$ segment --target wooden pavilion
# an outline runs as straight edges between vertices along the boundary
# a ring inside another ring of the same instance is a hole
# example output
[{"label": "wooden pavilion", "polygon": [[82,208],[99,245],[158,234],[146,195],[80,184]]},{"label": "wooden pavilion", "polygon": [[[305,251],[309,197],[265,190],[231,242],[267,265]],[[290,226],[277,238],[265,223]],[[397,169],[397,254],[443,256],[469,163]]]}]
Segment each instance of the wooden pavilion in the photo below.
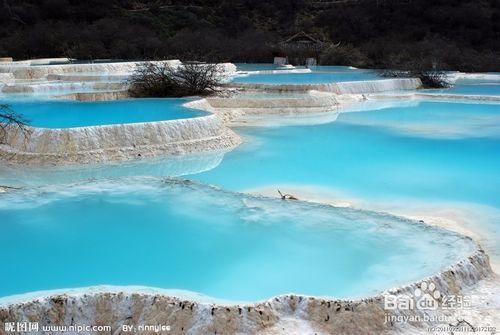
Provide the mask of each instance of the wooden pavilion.
[{"label": "wooden pavilion", "polygon": [[312,66],[317,64],[321,51],[325,48],[326,44],[321,41],[302,31],[277,44],[278,45],[279,53],[279,57],[275,57],[275,62],[297,65],[305,65]]}]

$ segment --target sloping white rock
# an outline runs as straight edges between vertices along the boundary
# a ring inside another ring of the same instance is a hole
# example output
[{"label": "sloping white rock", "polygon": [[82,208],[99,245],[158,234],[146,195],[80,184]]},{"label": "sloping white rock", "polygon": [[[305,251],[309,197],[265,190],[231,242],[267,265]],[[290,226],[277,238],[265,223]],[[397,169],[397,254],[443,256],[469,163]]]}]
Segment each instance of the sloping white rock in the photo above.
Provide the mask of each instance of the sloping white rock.
[{"label": "sloping white rock", "polygon": [[288,84],[284,85],[266,84],[253,84],[245,83],[231,84],[231,86],[257,90],[272,91],[280,91],[287,92],[299,91],[303,92],[312,90],[330,92],[338,94],[358,94],[377,93],[391,91],[414,90],[420,88],[422,84],[419,78],[399,78],[397,79],[386,79],[366,81],[342,82],[322,84],[300,84],[296,85]]},{"label": "sloping white rock", "polygon": [[36,128],[30,127],[24,132],[12,127],[7,132],[6,144],[0,146],[0,158],[13,162],[24,164],[41,164],[58,165],[76,163],[92,163],[158,156],[228,149],[236,146],[241,143],[241,138],[223,124],[216,114],[193,118],[153,122],[99,126],[59,129]]}]

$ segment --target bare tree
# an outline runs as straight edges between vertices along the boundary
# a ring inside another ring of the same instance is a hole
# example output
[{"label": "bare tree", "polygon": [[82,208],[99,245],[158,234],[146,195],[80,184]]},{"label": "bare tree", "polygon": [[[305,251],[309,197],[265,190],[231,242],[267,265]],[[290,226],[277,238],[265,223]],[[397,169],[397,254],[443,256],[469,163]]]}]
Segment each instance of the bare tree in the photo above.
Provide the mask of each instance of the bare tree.
[{"label": "bare tree", "polygon": [[214,93],[220,85],[222,81],[224,72],[222,66],[217,64],[197,63],[193,62],[174,67],[166,63],[153,63],[149,62],[141,66],[134,72],[129,81],[130,85],[129,93],[134,97],[176,97],[200,95],[208,95]]},{"label": "bare tree", "polygon": [[13,111],[9,105],[4,104],[0,104],[0,144],[5,144],[7,137],[8,131],[11,129],[15,129],[21,132],[26,137],[28,136],[28,132],[27,125],[28,121],[26,120],[20,115]]},{"label": "bare tree", "polygon": [[4,0],[3,3],[4,8],[6,9],[11,19],[20,23],[23,25],[26,25],[26,21],[25,23],[17,14],[12,11],[10,3],[6,0]]}]

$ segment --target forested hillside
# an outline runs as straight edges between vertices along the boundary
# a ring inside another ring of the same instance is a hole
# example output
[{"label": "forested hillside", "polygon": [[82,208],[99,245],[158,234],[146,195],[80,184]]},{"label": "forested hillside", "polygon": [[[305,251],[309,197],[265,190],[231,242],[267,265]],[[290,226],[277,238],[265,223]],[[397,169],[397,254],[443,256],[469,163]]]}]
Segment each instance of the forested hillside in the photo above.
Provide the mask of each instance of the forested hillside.
[{"label": "forested hillside", "polygon": [[500,71],[500,0],[372,0],[322,1],[290,0],[207,0],[135,1],[127,0],[0,0],[0,56],[11,56],[17,58],[60,56],[89,59],[103,58],[132,59],[166,58],[227,60],[237,62],[270,62],[276,49],[275,43],[299,31],[305,31],[326,42],[341,42],[340,47],[327,49],[322,53],[321,62],[325,64],[345,64],[369,67],[394,67],[416,61],[423,62],[444,69],[458,69],[468,71]]}]

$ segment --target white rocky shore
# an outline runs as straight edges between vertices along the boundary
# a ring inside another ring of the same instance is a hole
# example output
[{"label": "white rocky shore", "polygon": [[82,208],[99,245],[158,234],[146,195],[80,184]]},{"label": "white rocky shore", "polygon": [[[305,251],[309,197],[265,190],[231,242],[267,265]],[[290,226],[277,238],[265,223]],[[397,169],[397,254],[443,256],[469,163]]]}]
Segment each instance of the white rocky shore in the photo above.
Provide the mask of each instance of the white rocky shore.
[{"label": "white rocky shore", "polygon": [[296,85],[292,84],[256,84],[244,83],[230,84],[227,86],[251,90],[270,91],[274,92],[278,91],[285,92],[309,91],[310,90],[329,92],[340,94],[364,94],[385,92],[389,91],[412,90],[419,89],[422,85],[420,79],[414,78],[400,78],[396,79],[385,79],[365,81],[341,82],[321,84],[300,84]]}]

